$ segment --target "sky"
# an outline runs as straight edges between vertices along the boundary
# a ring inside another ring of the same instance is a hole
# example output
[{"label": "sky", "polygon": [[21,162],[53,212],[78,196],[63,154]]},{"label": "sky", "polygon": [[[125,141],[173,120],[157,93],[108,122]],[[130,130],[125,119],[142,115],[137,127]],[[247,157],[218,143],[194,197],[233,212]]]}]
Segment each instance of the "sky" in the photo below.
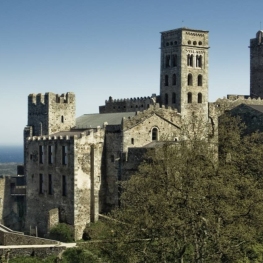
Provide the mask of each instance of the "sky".
[{"label": "sky", "polygon": [[160,32],[177,28],[184,27],[209,31],[209,101],[214,101],[229,94],[249,94],[249,40],[255,37],[257,32],[261,27],[263,4],[262,0],[142,0],[0,0],[0,141],[0,145],[23,145],[23,130],[27,123],[27,98],[29,94],[52,92],[58,94],[69,92],[74,92],[76,96],[76,117],[89,113],[97,113],[100,105],[104,105],[105,101],[110,95],[114,99],[150,96],[154,93],[159,94],[160,72]]}]

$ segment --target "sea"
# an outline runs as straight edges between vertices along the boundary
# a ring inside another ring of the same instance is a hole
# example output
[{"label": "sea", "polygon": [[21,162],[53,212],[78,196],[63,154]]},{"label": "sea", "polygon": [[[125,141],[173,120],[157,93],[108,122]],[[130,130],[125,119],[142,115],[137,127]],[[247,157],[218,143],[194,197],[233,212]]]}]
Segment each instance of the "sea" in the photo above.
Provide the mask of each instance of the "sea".
[{"label": "sea", "polygon": [[23,163],[23,146],[1,146],[0,144],[0,163]]}]

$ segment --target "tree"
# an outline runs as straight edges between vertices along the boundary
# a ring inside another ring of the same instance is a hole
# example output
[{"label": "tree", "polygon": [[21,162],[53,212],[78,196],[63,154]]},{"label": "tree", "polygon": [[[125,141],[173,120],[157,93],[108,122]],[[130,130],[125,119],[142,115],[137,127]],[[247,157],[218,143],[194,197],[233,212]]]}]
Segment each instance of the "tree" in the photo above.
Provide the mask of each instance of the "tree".
[{"label": "tree", "polygon": [[256,133],[251,135],[243,136],[240,122],[236,120],[230,121],[228,117],[221,121],[221,128],[224,124],[227,132],[220,130],[219,150],[220,157],[218,163],[214,161],[211,145],[205,141],[198,140],[184,141],[177,143],[167,142],[158,150],[148,153],[138,172],[128,181],[121,183],[122,191],[121,206],[110,214],[112,218],[109,222],[115,234],[110,245],[103,248],[111,262],[130,262],[134,263],[145,262],[185,262],[189,263],[220,262],[241,262],[245,259],[249,260],[249,249],[262,241],[263,225],[263,217],[261,213],[263,206],[263,186],[262,169],[263,153],[262,134]]}]

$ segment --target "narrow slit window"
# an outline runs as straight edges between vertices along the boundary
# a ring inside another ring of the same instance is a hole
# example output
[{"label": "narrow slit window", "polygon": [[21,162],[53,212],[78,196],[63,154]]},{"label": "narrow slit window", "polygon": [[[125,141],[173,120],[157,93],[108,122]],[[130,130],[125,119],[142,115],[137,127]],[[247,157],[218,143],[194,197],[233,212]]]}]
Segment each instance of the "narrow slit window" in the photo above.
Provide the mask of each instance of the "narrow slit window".
[{"label": "narrow slit window", "polygon": [[165,75],[165,86],[168,86],[169,84],[169,79],[168,75]]},{"label": "narrow slit window", "polygon": [[49,174],[48,177],[48,194],[51,195],[53,194],[53,187],[52,174]]},{"label": "narrow slit window", "polygon": [[62,163],[63,165],[67,165],[68,163],[68,147],[66,146],[62,146]]},{"label": "narrow slit window", "polygon": [[61,116],[61,123],[64,123],[64,116]]},{"label": "narrow slit window", "polygon": [[134,145],[134,138],[131,138],[131,144]]},{"label": "narrow slit window", "polygon": [[172,80],[172,84],[175,85],[176,85],[176,74],[173,74]]},{"label": "narrow slit window", "polygon": [[198,86],[202,86],[202,75],[198,75]]},{"label": "narrow slit window", "polygon": [[192,74],[188,74],[188,78],[187,83],[188,81],[188,86],[192,86],[193,85],[193,81]]},{"label": "narrow slit window", "polygon": [[41,145],[39,147],[39,163],[42,164],[44,163],[44,147],[45,146]]},{"label": "narrow slit window", "polygon": [[167,68],[171,67],[170,66],[170,55],[166,55],[165,66]]},{"label": "narrow slit window", "polygon": [[192,93],[190,92],[187,94],[188,98],[188,103],[192,103]]},{"label": "narrow slit window", "polygon": [[44,183],[43,174],[39,174],[39,194],[43,194],[44,192]]},{"label": "narrow slit window", "polygon": [[67,190],[66,187],[66,176],[64,175],[62,175],[62,196],[66,196],[67,192],[65,191]]},{"label": "narrow slit window", "polygon": [[176,104],[176,93],[173,93],[172,96],[172,103],[175,104]]},{"label": "narrow slit window", "polygon": [[174,54],[172,56],[172,66],[175,67],[177,66],[177,56],[178,55]]},{"label": "narrow slit window", "polygon": [[50,145],[48,147],[48,160],[49,164],[53,164],[54,158],[53,154],[54,156],[54,146]]},{"label": "narrow slit window", "polygon": [[202,93],[198,93],[198,103],[202,103]]},{"label": "narrow slit window", "polygon": [[165,95],[165,104],[167,105],[169,101],[169,98],[167,92]]}]

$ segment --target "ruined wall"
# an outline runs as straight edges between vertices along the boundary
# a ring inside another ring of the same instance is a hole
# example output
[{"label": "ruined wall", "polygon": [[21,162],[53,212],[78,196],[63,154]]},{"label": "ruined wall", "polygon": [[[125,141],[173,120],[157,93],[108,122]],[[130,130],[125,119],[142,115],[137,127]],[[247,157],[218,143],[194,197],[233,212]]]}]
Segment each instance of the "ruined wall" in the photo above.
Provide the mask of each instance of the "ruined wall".
[{"label": "ruined wall", "polygon": [[98,216],[100,209],[99,193],[101,184],[101,177],[103,148],[104,136],[104,129],[97,128],[97,130],[92,130],[82,133],[80,137],[74,143],[74,206],[74,219],[75,239],[77,240],[82,238],[83,231],[88,223],[93,222],[98,220]]},{"label": "ruined wall", "polygon": [[[55,208],[59,209],[60,222],[67,223],[73,225],[74,223],[74,169],[74,137],[64,136],[66,137],[59,137],[53,136],[51,137],[34,137],[28,138],[26,146],[27,149],[26,154],[26,168],[27,192],[26,230],[29,230],[30,226],[33,228],[38,227],[39,236],[43,236],[48,230],[48,225],[49,211]],[[67,150],[63,154],[63,147]],[[63,159],[67,159],[65,163],[63,163]]]}]

